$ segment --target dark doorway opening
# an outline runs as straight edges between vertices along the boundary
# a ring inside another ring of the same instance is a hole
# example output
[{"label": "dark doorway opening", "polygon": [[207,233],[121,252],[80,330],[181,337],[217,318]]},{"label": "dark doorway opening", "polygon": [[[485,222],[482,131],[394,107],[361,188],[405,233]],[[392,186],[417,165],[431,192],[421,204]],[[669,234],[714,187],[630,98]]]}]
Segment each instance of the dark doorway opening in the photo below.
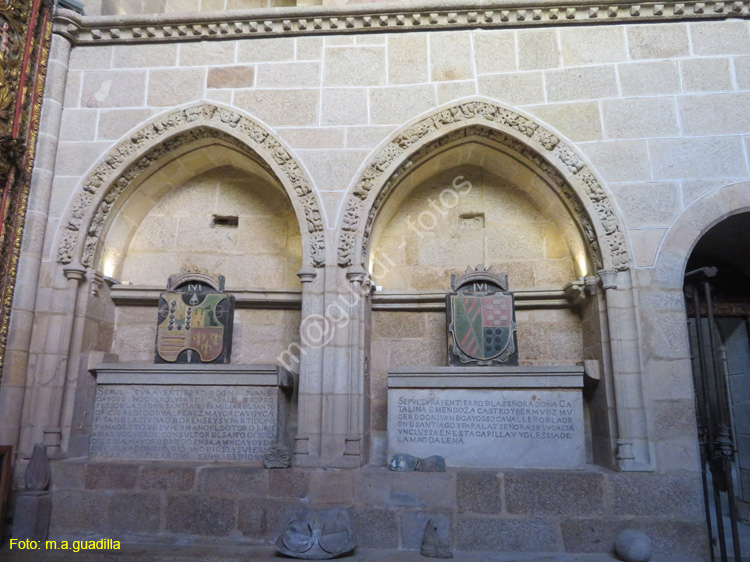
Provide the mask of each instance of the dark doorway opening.
[{"label": "dark doorway opening", "polygon": [[684,284],[693,371],[707,522],[711,546],[711,560],[741,561],[741,550],[749,551],[750,527],[744,524],[750,520],[750,213],[742,213],[725,219],[709,230],[697,243],[687,263]]}]

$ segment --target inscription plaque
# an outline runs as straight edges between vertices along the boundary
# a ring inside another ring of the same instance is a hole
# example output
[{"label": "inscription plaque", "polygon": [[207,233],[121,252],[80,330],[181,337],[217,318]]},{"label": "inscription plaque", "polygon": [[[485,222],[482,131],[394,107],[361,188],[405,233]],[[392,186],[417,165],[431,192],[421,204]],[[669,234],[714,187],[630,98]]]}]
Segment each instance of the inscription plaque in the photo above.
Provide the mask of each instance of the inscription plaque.
[{"label": "inscription plaque", "polygon": [[564,373],[559,370],[545,375],[539,367],[525,373],[507,366],[502,372],[473,368],[468,372],[458,372],[454,369],[435,368],[431,371],[390,373],[388,397],[388,447],[389,457],[396,453],[405,453],[419,457],[438,455],[445,457],[446,466],[488,468],[580,468],[585,465],[585,437],[583,415],[583,400],[580,388],[582,373]]},{"label": "inscription plaque", "polygon": [[97,366],[97,385],[90,446],[90,457],[144,460],[228,461],[260,461],[273,443],[287,443],[288,402],[295,382],[292,374],[278,367],[257,365],[218,366],[109,364]]},{"label": "inscription plaque", "polygon": [[442,455],[448,466],[539,468],[578,468],[584,464],[582,402],[581,393],[569,391],[505,390],[486,391],[476,390],[392,390],[389,394],[389,447],[392,452],[404,452],[417,456]]},{"label": "inscription plaque", "polygon": [[101,386],[97,388],[94,428],[91,443],[91,456],[101,458],[118,458],[203,461],[230,460],[243,461],[258,460],[276,438],[277,389],[272,388],[210,387],[149,386],[139,388],[124,386]]}]

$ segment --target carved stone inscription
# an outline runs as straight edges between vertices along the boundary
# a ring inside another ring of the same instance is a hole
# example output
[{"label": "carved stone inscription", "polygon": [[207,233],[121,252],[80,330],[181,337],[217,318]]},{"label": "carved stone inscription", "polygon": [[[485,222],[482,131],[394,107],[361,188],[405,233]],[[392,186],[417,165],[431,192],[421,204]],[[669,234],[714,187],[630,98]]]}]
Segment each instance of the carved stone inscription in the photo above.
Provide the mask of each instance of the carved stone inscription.
[{"label": "carved stone inscription", "polygon": [[171,460],[215,461],[219,460],[250,461],[261,460],[263,454],[276,438],[278,388],[272,387],[133,385],[102,385],[97,388],[96,403],[90,452],[92,457],[105,458]]},{"label": "carved stone inscription", "polygon": [[463,467],[514,468],[579,468],[585,464],[585,455],[582,396],[580,390],[478,390],[390,389],[388,397],[388,426],[389,456],[399,452],[421,457],[441,454],[446,460],[447,466]]}]

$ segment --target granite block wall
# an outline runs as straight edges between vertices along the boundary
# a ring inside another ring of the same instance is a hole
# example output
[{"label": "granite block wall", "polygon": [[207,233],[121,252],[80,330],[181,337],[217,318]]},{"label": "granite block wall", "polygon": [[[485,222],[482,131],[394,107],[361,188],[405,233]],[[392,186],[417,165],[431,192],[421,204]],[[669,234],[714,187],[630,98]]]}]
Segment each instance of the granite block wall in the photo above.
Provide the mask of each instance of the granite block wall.
[{"label": "granite block wall", "polygon": [[694,556],[707,548],[698,475],[619,474],[609,471],[510,471],[454,470],[444,473],[395,473],[381,467],[350,470],[301,469],[271,470],[249,466],[209,466],[161,463],[93,463],[71,460],[53,464],[53,506],[50,539],[67,540],[102,536],[132,542],[147,540],[162,542],[271,544],[289,519],[305,507],[348,506],[358,547],[416,550],[420,546],[427,519],[433,519],[452,549],[468,551],[610,553],[616,534],[625,527],[641,528],[652,537],[655,555]]},{"label": "granite block wall", "polygon": [[638,267],[652,267],[663,235],[683,209],[710,190],[748,178],[747,141],[743,107],[747,102],[750,35],[747,21],[729,21],[620,26],[449,32],[212,41],[141,45],[79,46],[71,52],[55,181],[55,198],[47,237],[53,236],[77,181],[112,143],[140,124],[168,108],[205,99],[234,106],[264,121],[287,142],[309,171],[324,204],[328,228],[336,227],[344,192],[371,151],[393,131],[427,110],[466,96],[483,95],[527,112],[572,140],[606,181],[624,218]]}]

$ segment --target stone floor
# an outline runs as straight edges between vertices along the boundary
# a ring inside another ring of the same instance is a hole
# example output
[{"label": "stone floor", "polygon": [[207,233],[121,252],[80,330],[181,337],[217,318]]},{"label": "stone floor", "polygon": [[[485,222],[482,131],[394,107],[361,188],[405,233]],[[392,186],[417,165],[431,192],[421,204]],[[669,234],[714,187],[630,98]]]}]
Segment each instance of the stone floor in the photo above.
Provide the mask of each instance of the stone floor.
[{"label": "stone floor", "polygon": [[[120,551],[52,551],[38,550],[30,551],[8,550],[7,545],[0,552],[0,560],[15,562],[183,562],[248,562],[270,560],[291,560],[285,556],[277,555],[271,547],[134,545],[124,545]],[[457,562],[607,562],[620,560],[613,555],[587,554],[546,553],[539,554],[529,553],[455,552],[453,560]],[[370,562],[426,562],[431,559],[421,556],[418,551],[364,549],[340,559],[345,561]],[[694,558],[663,556],[654,556],[651,562],[705,562],[700,558]]]}]

